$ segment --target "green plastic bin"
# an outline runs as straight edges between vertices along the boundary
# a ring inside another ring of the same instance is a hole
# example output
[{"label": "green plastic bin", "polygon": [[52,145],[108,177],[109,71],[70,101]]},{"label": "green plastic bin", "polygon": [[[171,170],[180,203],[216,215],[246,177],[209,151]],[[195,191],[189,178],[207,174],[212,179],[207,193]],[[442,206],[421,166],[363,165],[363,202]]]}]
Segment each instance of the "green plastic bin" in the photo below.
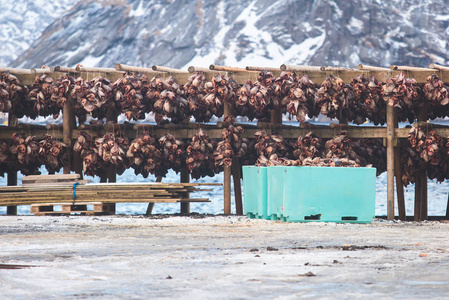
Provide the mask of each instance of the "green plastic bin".
[{"label": "green plastic bin", "polygon": [[372,219],[375,215],[375,191],[376,169],[372,168],[319,167],[287,167],[285,177],[284,208],[283,213],[285,221],[298,222],[306,222],[315,221],[332,222],[371,223]]},{"label": "green plastic bin", "polygon": [[246,166],[242,166],[243,174],[244,202],[244,214],[251,218],[262,218],[267,219],[267,167]]},{"label": "green plastic bin", "polygon": [[267,215],[268,219],[274,220],[278,220],[282,218],[283,214],[284,190],[284,182],[287,166],[271,166],[267,168]]}]

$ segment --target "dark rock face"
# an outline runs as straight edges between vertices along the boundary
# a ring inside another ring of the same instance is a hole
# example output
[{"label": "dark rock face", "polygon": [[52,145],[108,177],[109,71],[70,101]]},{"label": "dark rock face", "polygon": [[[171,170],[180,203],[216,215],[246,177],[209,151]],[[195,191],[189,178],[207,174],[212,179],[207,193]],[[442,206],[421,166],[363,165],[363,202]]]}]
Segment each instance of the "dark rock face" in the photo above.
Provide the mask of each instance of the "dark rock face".
[{"label": "dark rock face", "polygon": [[357,0],[351,2],[342,0],[255,1],[243,0],[237,1],[201,0],[195,1],[181,0],[163,1],[123,0],[119,1],[82,1],[50,25],[34,43],[12,63],[13,66],[29,68],[44,65],[57,65],[74,66],[79,63],[89,66],[113,67],[117,62],[140,66],[161,65],[178,68],[185,68],[190,64],[206,66],[212,63],[239,66],[253,65],[277,67],[282,64],[333,65],[355,67],[360,63],[381,66],[396,64],[426,67],[430,62],[449,64],[449,15],[445,13],[445,0],[422,1],[418,4],[414,1],[395,0],[391,1]]}]

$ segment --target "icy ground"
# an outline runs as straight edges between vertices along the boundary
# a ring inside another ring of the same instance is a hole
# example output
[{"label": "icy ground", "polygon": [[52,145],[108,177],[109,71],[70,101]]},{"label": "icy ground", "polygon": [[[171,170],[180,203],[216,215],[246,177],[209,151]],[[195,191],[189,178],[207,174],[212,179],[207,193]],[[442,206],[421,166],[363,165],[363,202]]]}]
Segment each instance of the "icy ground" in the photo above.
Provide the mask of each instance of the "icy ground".
[{"label": "icy ground", "polygon": [[245,217],[201,216],[191,217],[123,217],[115,216],[93,217],[78,216],[64,217],[0,216],[0,299],[262,299],[383,299],[448,299],[449,295],[449,224],[437,222],[398,222],[376,221],[372,224],[288,223],[249,219]]}]

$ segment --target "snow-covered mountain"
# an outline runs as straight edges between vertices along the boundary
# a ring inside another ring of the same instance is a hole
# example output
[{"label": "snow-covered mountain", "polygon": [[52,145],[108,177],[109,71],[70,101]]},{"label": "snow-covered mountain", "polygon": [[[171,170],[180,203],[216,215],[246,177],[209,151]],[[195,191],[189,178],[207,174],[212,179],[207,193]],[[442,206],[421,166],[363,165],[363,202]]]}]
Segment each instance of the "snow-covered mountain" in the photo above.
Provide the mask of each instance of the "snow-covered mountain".
[{"label": "snow-covered mountain", "polygon": [[[337,0],[231,0],[227,1],[221,0],[156,0],[152,1],[138,0],[80,1],[72,7],[69,2],[48,0],[40,5],[30,5],[38,2],[29,0],[25,13],[9,5],[7,11],[0,13],[9,17],[0,19],[0,25],[8,20],[13,25],[35,18],[25,16],[46,10],[45,18],[50,24],[25,52],[21,53],[15,46],[3,47],[3,57],[18,57],[9,65],[20,67],[38,67],[43,64],[73,66],[80,63],[86,66],[113,67],[117,62],[140,66],[161,65],[185,69],[188,65],[207,66],[212,63],[235,66],[253,65],[278,67],[282,64],[334,65],[353,67],[360,63],[382,66],[393,64],[426,66],[431,62],[449,65],[449,13],[447,0],[412,1],[408,0],[357,0],[353,1]],[[11,45],[21,45],[21,49],[26,48],[24,35],[21,31],[21,35],[9,35]],[[51,5],[59,13],[49,12]],[[23,29],[16,25],[18,33]]]},{"label": "snow-covered mountain", "polygon": [[29,49],[30,45],[41,36],[42,32],[46,29],[48,25],[65,14],[68,10],[76,4],[78,0],[60,0],[56,1],[40,0],[0,0],[0,66],[11,66],[13,61],[18,58],[21,53]]}]

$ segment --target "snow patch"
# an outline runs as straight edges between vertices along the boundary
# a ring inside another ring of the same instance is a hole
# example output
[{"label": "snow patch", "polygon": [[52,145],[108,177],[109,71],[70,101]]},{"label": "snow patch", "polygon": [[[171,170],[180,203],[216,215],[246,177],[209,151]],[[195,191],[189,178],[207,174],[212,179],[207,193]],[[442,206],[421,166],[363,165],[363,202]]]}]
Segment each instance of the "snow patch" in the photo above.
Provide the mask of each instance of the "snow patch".
[{"label": "snow patch", "polygon": [[102,55],[97,57],[90,55],[86,57],[79,63],[82,65],[86,67],[100,67],[98,64],[103,60],[105,55]]},{"label": "snow patch", "polygon": [[143,1],[140,1],[138,6],[137,8],[130,11],[129,16],[134,17],[139,17],[144,15],[145,14],[145,10],[143,8]]}]

